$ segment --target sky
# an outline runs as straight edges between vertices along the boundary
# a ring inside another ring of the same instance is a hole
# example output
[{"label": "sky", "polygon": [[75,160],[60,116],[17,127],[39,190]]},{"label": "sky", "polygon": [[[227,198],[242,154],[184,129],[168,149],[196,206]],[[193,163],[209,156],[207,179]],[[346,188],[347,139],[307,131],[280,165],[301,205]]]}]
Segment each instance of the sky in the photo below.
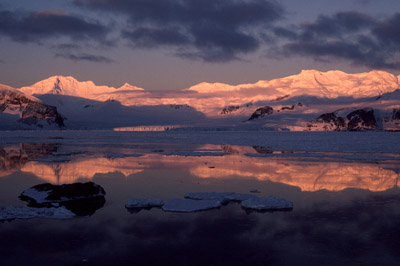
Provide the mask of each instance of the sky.
[{"label": "sky", "polygon": [[26,86],[55,75],[73,76],[81,81],[92,80],[98,85],[121,86],[126,82],[148,90],[180,90],[202,82],[221,82],[231,84],[252,83],[297,74],[303,69],[316,69],[321,71],[340,70],[350,73],[358,73],[375,69],[384,70],[396,75],[400,75],[400,0],[189,0],[0,0],[0,83],[16,87]]}]

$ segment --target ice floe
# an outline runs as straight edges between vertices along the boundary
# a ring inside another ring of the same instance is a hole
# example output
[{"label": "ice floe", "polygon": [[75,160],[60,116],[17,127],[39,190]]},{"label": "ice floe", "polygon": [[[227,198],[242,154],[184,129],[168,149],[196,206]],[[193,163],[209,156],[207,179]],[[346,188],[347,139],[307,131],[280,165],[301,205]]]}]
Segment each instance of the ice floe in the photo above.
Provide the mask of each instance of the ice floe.
[{"label": "ice floe", "polygon": [[163,211],[172,212],[193,212],[213,209],[218,208],[231,202],[241,202],[241,206],[246,209],[252,209],[257,211],[276,210],[289,210],[293,208],[293,203],[284,199],[272,196],[265,198],[260,198],[254,195],[241,193],[227,192],[189,192],[184,195],[184,199],[175,198],[170,200],[165,203],[159,199],[141,199],[133,198],[128,201],[125,205],[126,208],[132,210],[137,210],[154,207],[161,207]]},{"label": "ice floe", "polygon": [[184,197],[189,199],[200,200],[220,200],[223,205],[232,201],[237,201],[241,202],[241,201],[253,198],[256,198],[256,196],[248,194],[235,193],[231,192],[201,192],[197,193],[186,193]]},{"label": "ice floe", "polygon": [[144,199],[132,198],[128,200],[128,201],[125,205],[126,208],[131,209],[149,208],[156,207],[160,207],[164,205],[164,202],[160,199],[151,199],[153,198]]},{"label": "ice floe", "polygon": [[75,214],[70,211],[64,207],[56,208],[36,208],[24,207],[8,206],[0,207],[0,221],[18,219],[42,218],[53,219],[69,219],[75,217]]},{"label": "ice floe", "polygon": [[265,198],[260,198],[256,197],[242,201],[241,204],[242,207],[247,209],[251,209],[259,211],[274,210],[288,210],[293,208],[293,203],[289,201],[282,198],[271,196],[269,196]]},{"label": "ice floe", "polygon": [[163,211],[176,212],[194,212],[199,211],[208,210],[216,208],[219,208],[222,204],[220,200],[202,200],[182,199],[172,199],[168,201],[162,206]]}]

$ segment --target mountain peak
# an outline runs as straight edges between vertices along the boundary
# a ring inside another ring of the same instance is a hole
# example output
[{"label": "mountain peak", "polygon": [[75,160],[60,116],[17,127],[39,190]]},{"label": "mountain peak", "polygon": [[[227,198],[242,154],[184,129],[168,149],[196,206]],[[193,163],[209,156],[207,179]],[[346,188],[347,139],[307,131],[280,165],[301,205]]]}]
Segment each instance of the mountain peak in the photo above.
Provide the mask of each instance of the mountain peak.
[{"label": "mountain peak", "polygon": [[144,89],[130,84],[126,82],[124,85],[117,89],[120,90],[134,90],[143,91]]}]

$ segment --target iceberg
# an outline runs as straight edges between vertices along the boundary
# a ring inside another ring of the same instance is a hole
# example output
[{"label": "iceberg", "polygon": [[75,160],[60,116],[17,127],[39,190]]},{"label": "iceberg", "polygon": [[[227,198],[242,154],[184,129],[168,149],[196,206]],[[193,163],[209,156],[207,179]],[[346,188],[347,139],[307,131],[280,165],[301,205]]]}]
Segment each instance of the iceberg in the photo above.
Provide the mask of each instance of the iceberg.
[{"label": "iceberg", "polygon": [[162,206],[163,211],[174,212],[193,212],[207,210],[218,208],[222,205],[220,200],[202,200],[182,199],[171,199]]},{"label": "iceberg", "polygon": [[253,198],[257,198],[257,197],[253,195],[247,194],[228,192],[201,192],[197,193],[187,193],[183,196],[188,199],[199,200],[217,200],[221,201],[222,204],[226,204],[232,201],[239,201],[239,202]]}]

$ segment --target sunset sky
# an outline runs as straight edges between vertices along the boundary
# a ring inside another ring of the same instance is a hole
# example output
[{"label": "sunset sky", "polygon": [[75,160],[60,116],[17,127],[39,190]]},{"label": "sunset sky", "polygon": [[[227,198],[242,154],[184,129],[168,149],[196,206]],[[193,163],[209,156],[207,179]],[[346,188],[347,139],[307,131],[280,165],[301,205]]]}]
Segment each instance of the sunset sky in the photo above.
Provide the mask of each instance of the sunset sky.
[{"label": "sunset sky", "polygon": [[1,0],[0,8],[0,83],[16,87],[27,85],[54,75],[69,75],[81,80],[93,80],[96,84],[120,87],[126,82],[150,90],[168,90],[183,89],[203,81],[236,84],[281,77],[299,73],[303,69],[317,69],[323,71],[336,69],[351,73],[363,72],[373,69],[385,70],[396,75],[400,75],[400,0],[302,0],[104,0]]}]

